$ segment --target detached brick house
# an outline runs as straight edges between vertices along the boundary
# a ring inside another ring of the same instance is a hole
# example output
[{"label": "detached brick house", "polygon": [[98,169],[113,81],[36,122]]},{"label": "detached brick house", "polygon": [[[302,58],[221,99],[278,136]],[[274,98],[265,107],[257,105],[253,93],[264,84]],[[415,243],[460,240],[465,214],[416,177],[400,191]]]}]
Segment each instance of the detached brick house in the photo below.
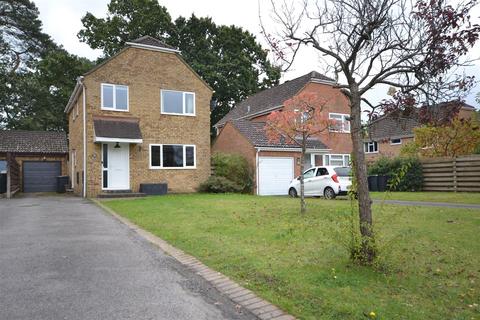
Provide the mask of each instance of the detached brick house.
[{"label": "detached brick house", "polygon": [[128,43],[119,53],[100,64],[79,78],[76,86],[65,109],[69,123],[69,155],[68,172],[71,177],[74,193],[85,196],[94,197],[110,192],[139,192],[141,184],[167,183],[170,192],[192,192],[210,175],[210,103],[212,90],[182,58],[179,51],[154,38],[146,36]]},{"label": "detached brick house", "polygon": [[[366,160],[370,162],[374,161],[381,157],[395,157],[400,155],[401,149],[404,145],[414,140],[414,129],[422,125],[419,120],[419,116],[417,112],[413,112],[408,116],[399,115],[395,113],[391,113],[381,116],[370,123],[368,131],[368,135],[364,143],[364,149],[366,156]],[[473,118],[475,110],[474,107],[462,102],[458,108],[458,102],[448,102],[437,105],[438,111],[435,116],[442,120],[446,113],[454,113],[453,116],[462,119]]]},{"label": "detached brick house", "polygon": [[[212,148],[212,152],[233,153],[243,155],[254,169],[255,175],[255,193],[261,195],[282,195],[288,193],[288,185],[294,177],[300,175],[300,164],[303,160],[306,169],[316,165],[349,165],[352,148],[349,117],[350,112],[348,100],[335,85],[335,81],[317,72],[313,71],[307,74],[251,96],[236,105],[225,117],[215,124],[217,135]],[[301,159],[301,151],[299,145],[283,143],[272,143],[266,136],[264,129],[267,117],[271,112],[283,109],[285,101],[304,92],[314,92],[329,100],[324,108],[324,112],[328,113],[330,119],[337,120],[340,125],[329,132],[324,132],[314,139],[308,141],[306,158]]]}]

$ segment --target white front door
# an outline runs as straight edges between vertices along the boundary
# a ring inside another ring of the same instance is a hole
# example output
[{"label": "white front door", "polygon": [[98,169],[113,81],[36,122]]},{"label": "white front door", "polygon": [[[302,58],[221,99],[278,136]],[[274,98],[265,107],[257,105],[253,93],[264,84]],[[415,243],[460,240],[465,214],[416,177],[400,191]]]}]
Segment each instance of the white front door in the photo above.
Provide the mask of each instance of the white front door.
[{"label": "white front door", "polygon": [[130,189],[129,178],[129,143],[109,143],[102,145],[102,183],[103,189],[110,190],[126,190]]}]

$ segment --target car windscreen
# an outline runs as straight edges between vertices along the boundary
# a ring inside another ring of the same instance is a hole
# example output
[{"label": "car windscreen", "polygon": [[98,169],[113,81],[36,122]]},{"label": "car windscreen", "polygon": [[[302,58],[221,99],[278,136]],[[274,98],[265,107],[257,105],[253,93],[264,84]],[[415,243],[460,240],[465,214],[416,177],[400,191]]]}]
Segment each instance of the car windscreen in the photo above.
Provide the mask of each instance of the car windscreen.
[{"label": "car windscreen", "polygon": [[351,176],[351,168],[347,167],[337,167],[333,169],[337,175],[341,177],[346,177]]}]

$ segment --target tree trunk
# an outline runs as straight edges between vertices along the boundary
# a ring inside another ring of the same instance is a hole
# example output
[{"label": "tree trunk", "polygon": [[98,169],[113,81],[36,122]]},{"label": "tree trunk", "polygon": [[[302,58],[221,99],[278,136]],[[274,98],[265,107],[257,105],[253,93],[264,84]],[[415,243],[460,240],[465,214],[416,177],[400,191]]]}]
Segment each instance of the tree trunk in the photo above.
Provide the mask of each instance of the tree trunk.
[{"label": "tree trunk", "polygon": [[375,257],[374,236],[372,226],[373,222],[372,218],[371,201],[369,194],[368,187],[367,169],[365,160],[363,136],[363,132],[361,120],[361,98],[358,91],[358,86],[354,85],[350,92],[351,112],[351,135],[353,146],[353,162],[356,181],[359,207],[359,221],[361,237],[361,252],[357,253],[359,259],[364,263],[368,264],[372,263]]},{"label": "tree trunk", "polygon": [[306,207],[304,191],[304,159],[306,150],[305,143],[305,139],[303,139],[301,156],[300,169],[300,200],[301,206],[300,211],[303,215],[306,211]]}]

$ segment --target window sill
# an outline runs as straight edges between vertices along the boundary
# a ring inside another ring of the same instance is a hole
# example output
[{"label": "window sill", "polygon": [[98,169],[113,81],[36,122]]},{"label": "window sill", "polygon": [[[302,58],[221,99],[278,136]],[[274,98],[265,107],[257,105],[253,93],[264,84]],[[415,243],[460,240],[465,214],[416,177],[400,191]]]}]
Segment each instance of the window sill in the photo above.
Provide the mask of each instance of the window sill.
[{"label": "window sill", "polygon": [[101,107],[101,110],[104,111],[122,112],[129,112],[129,109],[125,110],[116,109],[112,108],[105,108]]},{"label": "window sill", "polygon": [[330,133],[344,133],[349,134],[352,132],[350,131],[343,131],[329,130]]},{"label": "window sill", "polygon": [[187,114],[177,113],[161,112],[161,114],[165,115],[180,116],[190,117],[194,117],[197,115],[193,114]]},{"label": "window sill", "polygon": [[154,167],[150,166],[149,169],[152,170],[190,170],[197,169],[195,165],[195,167]]}]

